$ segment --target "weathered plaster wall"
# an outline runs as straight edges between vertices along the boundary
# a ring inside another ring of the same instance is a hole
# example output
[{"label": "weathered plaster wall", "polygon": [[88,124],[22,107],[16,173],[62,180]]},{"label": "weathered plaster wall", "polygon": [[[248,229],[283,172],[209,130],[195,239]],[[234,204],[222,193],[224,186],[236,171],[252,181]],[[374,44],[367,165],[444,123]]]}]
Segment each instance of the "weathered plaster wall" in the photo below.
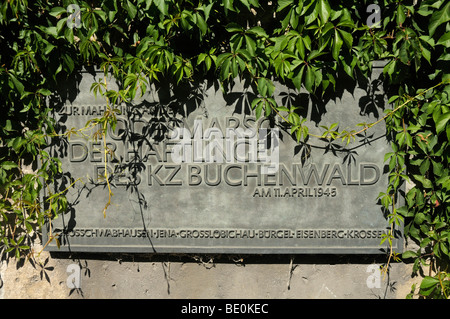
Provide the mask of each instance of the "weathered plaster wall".
[{"label": "weathered plaster wall", "polygon": [[[411,264],[393,263],[388,277],[381,276],[380,287],[369,287],[367,281],[374,275],[367,266],[374,264],[381,264],[386,261],[385,256],[377,259],[373,256],[293,256],[286,255],[270,256],[194,256],[116,255],[52,255],[44,251],[37,259],[42,263],[43,267],[36,263],[17,264],[15,260],[3,261],[0,268],[0,298],[6,299],[21,298],[76,298],[194,298],[235,298],[280,299],[293,298],[316,299],[355,299],[375,299],[379,298],[402,299],[410,292],[411,285],[420,279],[411,278]],[[72,264],[81,265],[81,280],[79,289],[70,288],[66,282],[73,272],[67,272],[67,267]]]}]

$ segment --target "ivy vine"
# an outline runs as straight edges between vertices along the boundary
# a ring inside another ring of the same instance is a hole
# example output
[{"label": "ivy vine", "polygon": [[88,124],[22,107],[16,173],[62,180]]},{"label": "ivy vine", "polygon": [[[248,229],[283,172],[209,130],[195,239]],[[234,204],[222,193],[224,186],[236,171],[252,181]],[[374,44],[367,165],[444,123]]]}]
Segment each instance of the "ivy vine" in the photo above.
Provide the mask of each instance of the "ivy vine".
[{"label": "ivy vine", "polygon": [[[32,245],[45,221],[65,212],[67,205],[65,191],[53,194],[49,184],[64,172],[60,162],[45,150],[52,138],[56,138],[51,107],[61,100],[57,93],[57,86],[85,66],[96,66],[114,77],[121,84],[119,90],[112,90],[103,83],[94,83],[92,91],[107,98],[108,110],[103,116],[87,124],[98,129],[92,137],[105,140],[108,126],[115,126],[118,111],[114,106],[130,101],[147,91],[151,83],[169,79],[174,86],[197,79],[208,77],[219,79],[225,92],[236,77],[248,81],[255,89],[256,97],[250,102],[256,116],[279,117],[289,125],[294,138],[300,143],[307,143],[314,138],[351,143],[356,136],[378,123],[359,123],[354,129],[338,131],[338,123],[334,123],[318,135],[311,134],[296,105],[278,105],[274,98],[274,80],[299,90],[304,88],[312,98],[320,99],[334,92],[337,82],[343,80],[353,81],[359,76],[368,77],[374,60],[384,60],[383,84],[391,106],[380,121],[385,121],[393,150],[384,157],[390,171],[388,188],[378,196],[387,213],[387,218],[392,226],[404,223],[406,236],[417,243],[417,249],[407,251],[400,255],[391,250],[384,269],[388,271],[391,260],[412,260],[414,274],[421,274],[423,278],[419,287],[414,287],[407,297],[448,298],[450,294],[449,252],[450,240],[450,209],[449,149],[450,129],[450,2],[443,0],[364,1],[290,0],[271,1],[253,0],[106,0],[99,1],[39,0],[3,1],[0,5],[0,105],[3,115],[0,120],[0,255],[33,258],[40,253],[32,251]],[[406,205],[400,208],[395,205],[400,188],[408,180],[414,185],[405,195]],[[368,20],[379,17],[378,24],[368,26]],[[49,196],[42,199],[39,194],[45,187]],[[380,12],[367,11],[374,3]],[[392,231],[382,240],[392,242]],[[80,133],[70,130],[67,135]]]}]

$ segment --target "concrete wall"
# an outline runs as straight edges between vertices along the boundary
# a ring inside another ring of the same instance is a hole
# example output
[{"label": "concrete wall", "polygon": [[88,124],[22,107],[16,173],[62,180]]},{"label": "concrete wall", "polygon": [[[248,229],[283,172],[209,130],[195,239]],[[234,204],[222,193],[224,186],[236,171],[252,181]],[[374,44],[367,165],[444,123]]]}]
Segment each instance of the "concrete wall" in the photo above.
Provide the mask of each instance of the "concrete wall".
[{"label": "concrete wall", "polygon": [[[379,298],[402,299],[409,293],[413,283],[419,282],[420,278],[411,278],[412,264],[392,263],[389,275],[385,277],[381,276],[379,284],[374,280],[373,265],[380,265],[386,262],[386,256],[377,256],[300,255],[238,256],[201,256],[101,254],[52,254],[45,251],[36,257],[36,262],[18,263],[14,260],[0,261],[0,298],[139,298],[235,298],[278,299],[293,298],[316,299],[375,299]],[[67,280],[72,278],[78,268],[80,270],[81,280],[78,288],[71,287]],[[39,252],[42,247],[36,246],[34,251]]]},{"label": "concrete wall", "polygon": [[[14,259],[0,261],[0,299],[42,299],[46,298],[71,299],[117,298],[124,299],[165,298],[194,299],[340,299],[404,299],[411,290],[412,285],[421,281],[421,277],[412,277],[412,264],[391,262],[388,276],[374,272],[375,265],[383,265],[387,260],[386,255],[294,255],[243,256],[233,255],[156,255],[134,254],[85,254],[51,253],[43,251],[37,239],[35,247],[35,262],[18,262]],[[71,288],[69,281],[75,276],[77,268],[80,272],[79,288]],[[417,246],[411,242],[406,242],[406,249],[417,250]],[[408,183],[406,189],[413,187]],[[376,281],[378,274],[380,281]]]},{"label": "concrete wall", "polygon": [[[14,260],[2,261],[0,268],[0,299],[27,298],[35,299],[48,298],[181,298],[206,298],[211,299],[233,298],[282,299],[291,298],[314,299],[375,299],[379,298],[402,299],[410,292],[411,285],[421,279],[411,277],[412,264],[392,263],[389,275],[381,279],[378,286],[375,275],[370,269],[370,265],[380,265],[386,261],[385,255],[378,258],[371,256],[298,256],[281,255],[271,256],[221,256],[131,255],[117,254],[77,255],[51,254],[44,251],[35,259],[41,263],[18,263]],[[81,270],[79,288],[71,288],[66,281],[71,278],[77,273],[69,270],[71,264],[78,265],[73,267]],[[35,247],[35,251],[39,251],[40,247]]]}]

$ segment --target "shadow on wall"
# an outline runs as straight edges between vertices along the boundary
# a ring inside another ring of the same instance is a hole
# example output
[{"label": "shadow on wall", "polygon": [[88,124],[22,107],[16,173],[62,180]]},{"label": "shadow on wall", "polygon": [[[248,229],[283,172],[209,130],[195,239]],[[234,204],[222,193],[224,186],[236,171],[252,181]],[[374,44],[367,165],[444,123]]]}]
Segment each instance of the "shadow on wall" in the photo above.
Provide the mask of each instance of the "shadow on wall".
[{"label": "shadow on wall", "polygon": [[[212,88],[216,91],[223,89],[227,108],[233,108],[232,114],[252,115],[251,102],[257,96],[254,84],[244,79],[241,91],[237,90],[234,83],[224,88],[215,80],[184,82],[177,85],[167,79],[155,83],[149,99],[144,99],[124,106],[122,117],[127,117],[112,133],[115,137],[128,145],[130,160],[126,161],[120,156],[111,156],[111,163],[115,164],[114,169],[108,172],[108,182],[114,188],[117,180],[122,177],[122,172],[127,171],[127,190],[135,195],[136,202],[140,210],[142,225],[145,231],[149,219],[144,213],[151,205],[137,180],[147,168],[144,164],[148,159],[140,151],[144,146],[154,151],[154,145],[169,139],[169,134],[173,128],[182,126],[184,118],[195,112],[201,113],[204,117],[208,117],[208,111],[205,105],[206,92]],[[353,95],[356,88],[364,90],[366,94],[358,100],[361,115],[379,118],[385,106],[385,96],[381,92],[382,80],[368,80],[361,76],[354,80],[345,75],[338,75],[335,94],[326,94],[320,98],[304,92],[298,92],[292,87],[288,87],[286,91],[280,93],[281,102],[288,107],[299,106],[297,111],[299,115],[318,125],[327,112],[326,106],[330,100],[341,99],[345,91]],[[365,132],[358,135],[359,140],[356,146],[345,147],[340,143],[327,139],[321,139],[321,145],[300,142],[295,146],[294,155],[300,154],[303,162],[307,161],[312,148],[322,149],[324,154],[330,153],[336,156],[344,154],[342,161],[347,164],[354,162],[360,148],[381,138]],[[76,227],[76,206],[98,188],[106,189],[107,185],[105,180],[92,179],[89,183],[77,189],[78,193],[68,204],[68,211],[61,216],[65,228],[53,230],[61,233],[61,243],[70,246],[68,234]],[[83,76],[79,73],[74,73],[73,77],[66,82],[72,85],[59,88],[58,95],[52,96],[50,102],[60,117],[55,126],[57,134],[63,134],[72,128],[66,126],[67,115],[58,111],[67,104],[74,101],[80,92],[80,82]],[[52,155],[56,157],[68,156],[68,137],[59,136],[52,139],[51,145]],[[75,178],[68,172],[62,172],[54,186],[54,192],[62,192],[75,182]],[[273,112],[269,118],[270,127],[276,126],[289,135],[289,126],[277,121]],[[286,256],[246,256],[246,260],[254,260],[260,262],[266,260],[270,263]],[[314,259],[314,263],[319,263],[322,257],[312,256],[301,256],[302,260]],[[351,256],[333,257],[337,260],[348,260]],[[97,74],[93,68],[86,71],[94,76]],[[171,255],[163,255],[163,258],[178,258]],[[153,247],[152,239],[148,236],[149,246]],[[228,260],[221,257],[216,255],[215,260]],[[151,259],[159,257],[151,255]],[[374,257],[368,257],[372,262]],[[96,260],[100,257],[97,253]],[[325,260],[330,261],[329,256]]]},{"label": "shadow on wall", "polygon": [[[133,151],[132,160],[123,164],[122,158],[116,158],[111,161],[117,163],[115,171],[109,172],[109,180],[113,185],[116,178],[124,170],[130,171],[128,185],[131,192],[137,194],[138,205],[141,209],[142,224],[145,230],[146,223],[143,211],[151,205],[135,181],[145,168],[139,151],[144,145],[152,149],[154,144],[168,138],[170,130],[183,124],[181,119],[196,111],[203,111],[204,116],[208,116],[204,103],[205,92],[212,87],[216,90],[220,90],[220,84],[216,81],[182,83],[178,86],[168,81],[163,80],[155,85],[156,101],[144,101],[126,106],[127,125],[118,128],[116,133],[122,140],[132,146]],[[157,262],[166,263],[170,262],[193,263],[204,265],[212,265],[220,263],[234,264],[241,267],[251,264],[288,264],[294,262],[304,264],[360,264],[385,263],[386,255],[339,255],[317,254],[293,255],[267,254],[263,255],[215,254],[159,254],[105,253],[51,252],[51,258],[72,259],[78,263],[86,276],[90,276],[89,261],[96,260],[134,262]],[[337,80],[338,85],[335,96],[324,96],[323,100],[304,92],[297,92],[292,88],[280,95],[283,104],[287,106],[302,106],[297,110],[302,117],[307,117],[317,126],[327,111],[325,107],[330,100],[340,98],[346,89],[351,93],[356,86],[356,82],[351,82],[347,79]],[[357,84],[368,94],[359,100],[360,115],[371,115],[378,119],[384,108],[384,95],[380,93],[380,80],[366,81],[361,77]],[[327,140],[327,146],[319,146],[300,142],[295,149],[295,154],[301,154],[306,161],[311,148],[321,148],[326,153],[345,153],[344,162],[352,162],[360,146],[373,142],[375,136],[362,134],[358,146],[347,148]],[[97,187],[106,188],[106,182],[93,182],[89,185],[85,185],[78,189],[78,195],[69,203],[67,212],[61,216],[64,220],[65,228],[60,230],[62,235],[62,242],[70,245],[67,235],[76,225],[76,206]],[[233,113],[251,115],[251,102],[256,96],[257,90],[247,82],[241,92],[234,91],[224,95],[227,107],[234,108]],[[49,103],[54,106],[56,112],[69,101],[74,101],[79,92],[79,83],[83,77],[78,73],[74,73],[73,77],[67,81],[72,87],[60,88],[59,95],[52,96]],[[53,156],[61,157],[68,155],[68,142],[66,137],[54,137],[52,141]],[[63,172],[54,186],[54,192],[60,192],[68,188],[75,180],[69,172]],[[54,270],[47,260],[43,263],[32,266],[40,270],[40,279],[50,282],[49,272]],[[65,125],[64,115],[56,125],[57,133],[64,133],[70,128]],[[271,125],[277,125],[287,133],[289,128],[282,123],[278,123],[273,116],[269,118]],[[70,291],[69,295],[76,293],[83,294],[82,290],[75,288]],[[149,119],[142,123],[145,113]],[[350,90],[344,88],[344,82]],[[152,238],[148,238],[150,247]],[[19,261],[18,266],[22,265]]]}]

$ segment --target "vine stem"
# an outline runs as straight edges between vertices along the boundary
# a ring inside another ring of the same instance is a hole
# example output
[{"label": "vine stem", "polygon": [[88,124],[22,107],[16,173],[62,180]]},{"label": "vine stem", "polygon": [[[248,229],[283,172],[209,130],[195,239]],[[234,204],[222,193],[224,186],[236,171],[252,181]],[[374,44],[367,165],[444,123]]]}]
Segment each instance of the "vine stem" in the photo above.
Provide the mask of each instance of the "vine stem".
[{"label": "vine stem", "polygon": [[[105,161],[104,168],[105,172],[104,173],[108,189],[108,201],[105,206],[103,210],[103,217],[106,218],[106,212],[107,208],[111,205],[112,194],[113,195],[109,181],[107,166],[107,148],[106,135],[107,125],[108,121],[105,120],[103,125],[102,136],[104,148],[104,163]],[[106,96],[107,107],[111,108],[110,107],[109,98],[107,97]],[[104,79],[105,87],[106,88],[107,88],[107,84],[106,75]],[[106,66],[104,70],[106,74]]]},{"label": "vine stem", "polygon": [[[389,241],[389,255],[385,268],[383,279],[384,280],[389,268],[390,262],[393,255],[393,251],[392,238],[389,238],[388,243]],[[393,194],[392,197],[392,205],[393,213],[395,210],[395,194]],[[392,236],[393,238],[393,234],[394,222],[392,222],[390,227],[389,236]]]},{"label": "vine stem", "polygon": [[109,179],[107,171],[107,149],[106,134],[105,132],[106,128],[106,124],[107,122],[105,120],[102,136],[104,147],[104,159],[105,163],[104,167],[105,171],[105,177],[108,189],[108,201],[105,206],[103,211],[103,215],[105,219],[106,217],[106,212],[107,208],[111,205],[111,201],[112,197],[113,194],[110,186]]},{"label": "vine stem", "polygon": [[439,281],[441,288],[442,291],[446,299],[447,299],[450,297],[446,294],[446,290],[443,283],[441,276],[441,274],[445,274],[443,272],[439,272],[437,276],[438,276]]},{"label": "vine stem", "polygon": [[[48,214],[50,217],[51,209],[51,205],[54,197],[59,196],[68,190],[76,183],[80,180],[82,179],[78,178],[70,184],[70,185],[60,192],[52,195],[46,200],[50,200]],[[44,250],[46,246],[50,244],[50,243],[54,238],[58,244],[58,240],[55,235],[53,235],[52,227],[52,223],[50,221],[49,224],[49,229],[48,234],[49,232],[49,238],[42,248],[37,254],[37,257],[41,256],[40,255]],[[47,184],[47,188],[50,194],[50,192],[51,192],[48,185]]]}]

